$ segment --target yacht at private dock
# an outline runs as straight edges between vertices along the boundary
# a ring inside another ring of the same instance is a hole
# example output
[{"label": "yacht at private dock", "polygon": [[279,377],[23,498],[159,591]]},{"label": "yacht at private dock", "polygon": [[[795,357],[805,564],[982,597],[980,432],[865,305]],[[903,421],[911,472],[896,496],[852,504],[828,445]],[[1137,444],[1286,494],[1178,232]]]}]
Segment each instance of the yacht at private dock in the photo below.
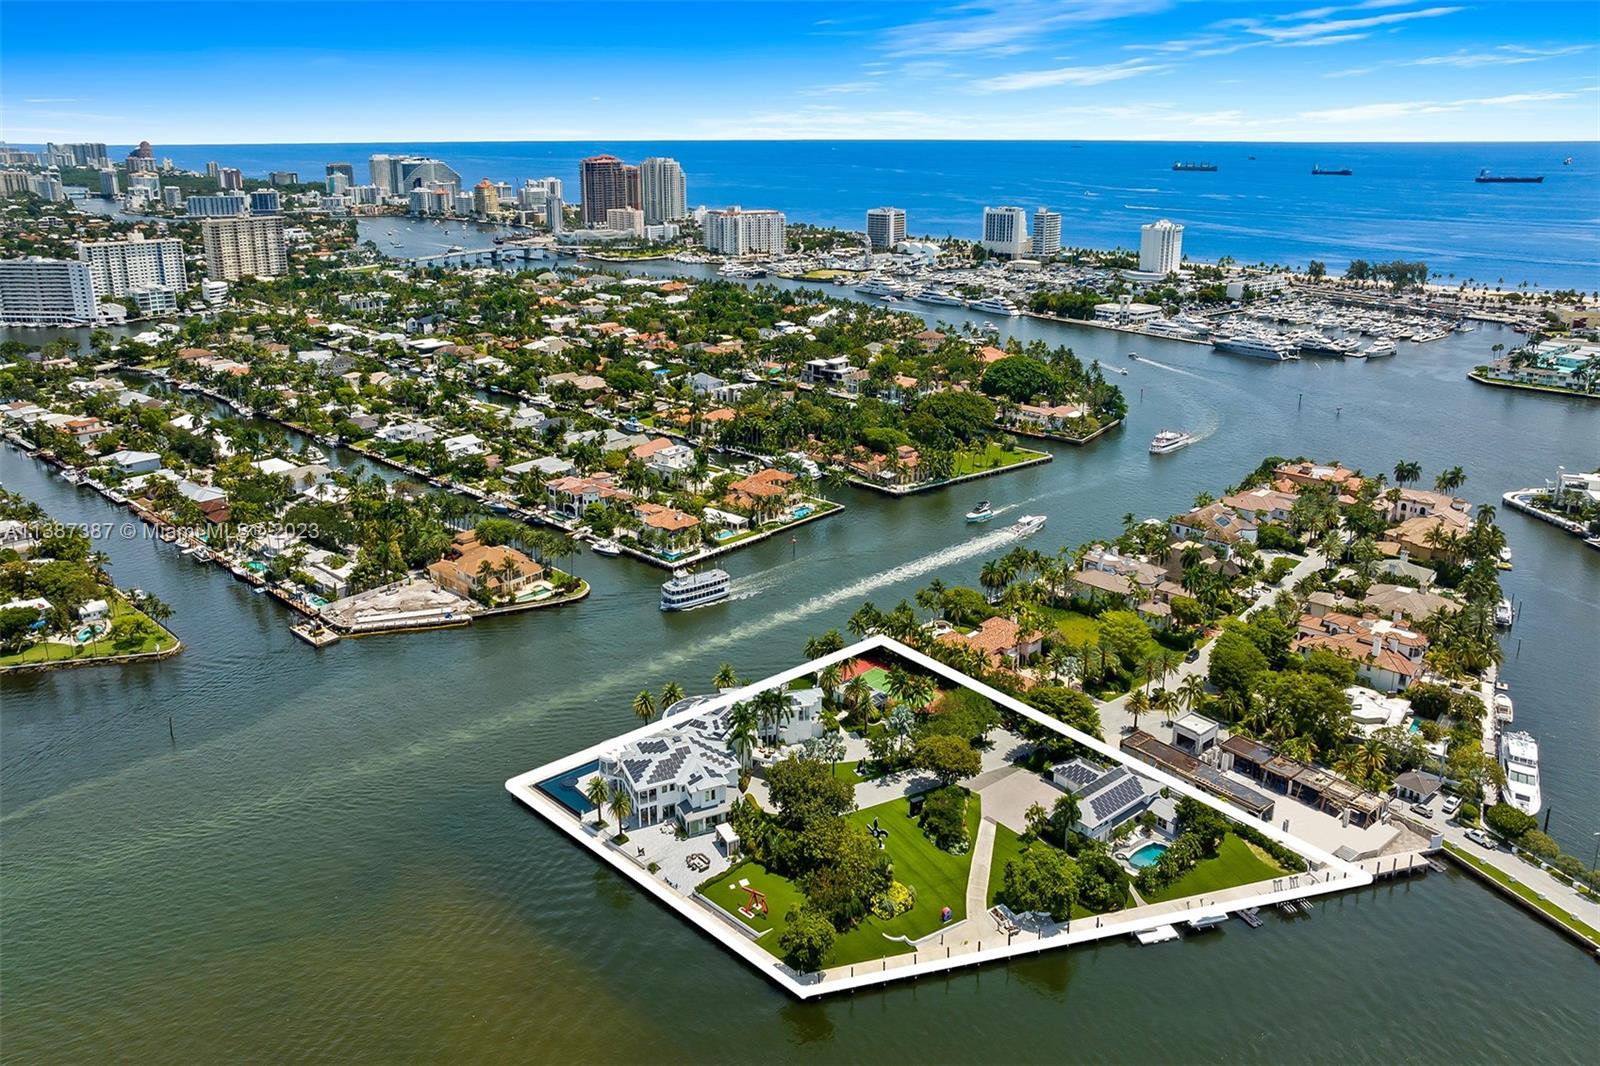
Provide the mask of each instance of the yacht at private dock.
[{"label": "yacht at private dock", "polygon": [[1500,762],[1506,776],[1505,799],[1518,809],[1529,815],[1537,815],[1542,807],[1539,778],[1537,740],[1528,732],[1501,733],[1499,748]]}]

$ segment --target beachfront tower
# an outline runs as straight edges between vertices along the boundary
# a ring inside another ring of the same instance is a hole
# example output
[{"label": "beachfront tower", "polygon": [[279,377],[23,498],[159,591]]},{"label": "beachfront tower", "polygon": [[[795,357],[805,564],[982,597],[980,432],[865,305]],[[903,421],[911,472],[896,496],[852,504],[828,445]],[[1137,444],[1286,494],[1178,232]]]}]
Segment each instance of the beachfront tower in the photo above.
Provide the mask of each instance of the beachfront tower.
[{"label": "beachfront tower", "polygon": [[685,176],[681,166],[675,159],[664,157],[649,157],[639,164],[639,207],[643,212],[645,223],[651,225],[677,221],[687,217]]},{"label": "beachfront tower", "polygon": [[1034,215],[1032,239],[1032,254],[1039,258],[1049,258],[1054,256],[1061,250],[1061,214],[1039,206]]},{"label": "beachfront tower", "polygon": [[1183,226],[1162,218],[1156,222],[1141,227],[1139,266],[1141,272],[1165,276],[1176,272],[1181,264]]},{"label": "beachfront tower", "polygon": [[890,251],[906,239],[906,215],[904,210],[896,207],[878,207],[869,210],[866,215],[866,230],[872,252]]},{"label": "beachfront tower", "polygon": [[1027,231],[1027,215],[1021,207],[1002,206],[984,208],[982,246],[989,252],[1014,258],[1027,254],[1030,247]]}]

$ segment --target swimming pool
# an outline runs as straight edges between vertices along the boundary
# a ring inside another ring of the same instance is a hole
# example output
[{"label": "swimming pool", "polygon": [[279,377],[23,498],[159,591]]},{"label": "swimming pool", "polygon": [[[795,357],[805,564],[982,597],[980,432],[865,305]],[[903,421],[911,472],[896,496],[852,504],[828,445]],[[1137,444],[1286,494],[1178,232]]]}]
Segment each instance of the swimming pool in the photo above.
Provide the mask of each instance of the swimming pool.
[{"label": "swimming pool", "polygon": [[1167,849],[1167,845],[1159,842],[1151,842],[1142,846],[1130,854],[1127,858],[1128,863],[1138,869],[1144,869],[1155,865],[1159,858]]},{"label": "swimming pool", "polygon": [[562,775],[539,782],[536,787],[580,817],[596,808],[577,787],[579,781],[595,773],[599,767],[598,759]]}]

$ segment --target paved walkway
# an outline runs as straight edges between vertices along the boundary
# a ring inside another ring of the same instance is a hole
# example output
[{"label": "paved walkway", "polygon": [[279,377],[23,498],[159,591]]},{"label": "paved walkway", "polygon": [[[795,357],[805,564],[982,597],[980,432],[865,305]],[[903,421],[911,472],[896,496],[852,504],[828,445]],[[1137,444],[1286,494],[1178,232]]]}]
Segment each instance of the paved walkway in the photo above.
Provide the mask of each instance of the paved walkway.
[{"label": "paved walkway", "polygon": [[966,892],[966,924],[969,936],[976,938],[975,930],[981,930],[989,920],[986,915],[990,872],[994,842],[996,834],[996,821],[985,816],[981,821],[978,833],[971,850],[972,858]]}]

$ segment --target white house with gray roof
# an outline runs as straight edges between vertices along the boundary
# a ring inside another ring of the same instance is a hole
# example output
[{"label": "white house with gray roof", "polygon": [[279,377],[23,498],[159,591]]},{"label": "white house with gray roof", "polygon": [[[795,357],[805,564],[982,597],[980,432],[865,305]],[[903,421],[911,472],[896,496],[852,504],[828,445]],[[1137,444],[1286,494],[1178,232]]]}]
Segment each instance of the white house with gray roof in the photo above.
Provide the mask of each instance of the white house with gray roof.
[{"label": "white house with gray roof", "polygon": [[723,737],[718,722],[695,718],[678,727],[630,742],[614,754],[600,757],[599,772],[612,787],[622,787],[628,794],[633,808],[624,828],[631,830],[667,822],[675,823],[691,836],[708,831],[728,818],[739,797],[740,764]]},{"label": "white house with gray roof", "polygon": [[1051,782],[1078,798],[1079,820],[1074,827],[1076,832],[1096,840],[1106,840],[1117,827],[1142,812],[1159,797],[1159,788],[1123,765],[1106,770],[1080,757],[1052,768]]}]

